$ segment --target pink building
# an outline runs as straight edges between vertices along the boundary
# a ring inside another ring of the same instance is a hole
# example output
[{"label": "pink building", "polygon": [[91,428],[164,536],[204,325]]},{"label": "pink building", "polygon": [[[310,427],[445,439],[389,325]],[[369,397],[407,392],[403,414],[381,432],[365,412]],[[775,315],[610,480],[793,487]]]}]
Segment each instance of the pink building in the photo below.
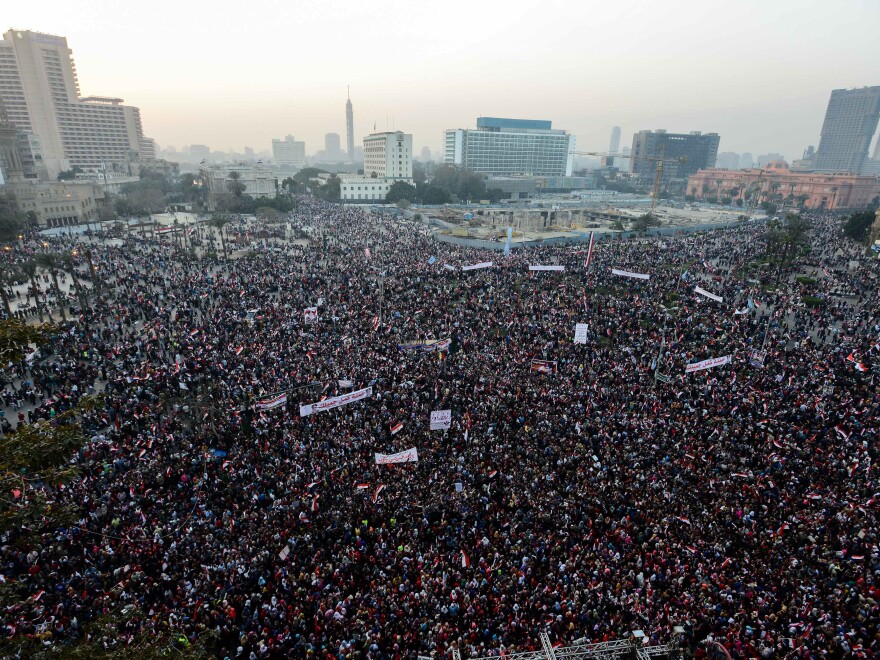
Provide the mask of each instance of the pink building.
[{"label": "pink building", "polygon": [[848,173],[830,174],[791,171],[786,161],[772,161],[760,169],[731,170],[713,169],[700,170],[688,178],[687,193],[699,199],[720,198],[743,199],[747,205],[751,199],[757,203],[769,201],[781,206],[799,205],[802,201],[806,208],[848,209],[865,207],[880,194],[880,176],[862,176]]}]

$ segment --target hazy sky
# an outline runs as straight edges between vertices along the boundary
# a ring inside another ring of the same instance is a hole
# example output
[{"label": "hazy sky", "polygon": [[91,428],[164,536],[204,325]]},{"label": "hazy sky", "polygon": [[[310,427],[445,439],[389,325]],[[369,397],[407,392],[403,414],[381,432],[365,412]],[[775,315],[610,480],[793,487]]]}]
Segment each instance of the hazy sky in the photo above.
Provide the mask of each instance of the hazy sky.
[{"label": "hazy sky", "polygon": [[65,35],[73,51],[83,95],[113,95],[141,108],[146,134],[163,146],[202,143],[216,149],[269,148],[271,139],[289,134],[306,141],[307,153],[323,148],[325,132],[340,133],[344,148],[346,84],[351,84],[356,143],[374,128],[397,127],[413,134],[416,154],[425,144],[437,153],[444,128],[473,127],[479,115],[547,119],[576,135],[579,150],[607,150],[612,125],[623,128],[622,146],[630,145],[633,132],[642,129],[718,132],[722,151],[780,152],[789,158],[799,157],[807,144],[817,144],[830,89],[880,84],[880,0],[512,0],[493,2],[482,0],[250,0],[120,2],[116,0],[6,0],[0,14],[8,27]]}]

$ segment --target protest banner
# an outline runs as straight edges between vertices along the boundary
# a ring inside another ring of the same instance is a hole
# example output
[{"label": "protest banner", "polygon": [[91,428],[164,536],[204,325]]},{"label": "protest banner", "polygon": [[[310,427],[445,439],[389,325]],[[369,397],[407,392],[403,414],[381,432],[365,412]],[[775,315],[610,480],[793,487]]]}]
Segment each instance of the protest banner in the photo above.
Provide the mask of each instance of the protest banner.
[{"label": "protest banner", "polygon": [[494,262],[481,262],[476,264],[468,266],[465,266],[460,269],[463,271],[467,271],[488,268],[492,267]]},{"label": "protest banner", "polygon": [[440,410],[436,411],[432,411],[430,417],[430,430],[446,430],[450,428],[451,424],[451,410]]},{"label": "protest banner", "polygon": [[315,403],[300,406],[300,416],[304,417],[311,414],[331,409],[361,400],[372,396],[372,387],[368,387],[363,389],[352,392],[348,394],[330,398]]},{"label": "protest banner", "polygon": [[529,271],[565,271],[565,266],[563,265],[529,265]]},{"label": "protest banner", "polygon": [[312,307],[304,308],[304,322],[307,324],[312,324],[317,322],[318,318],[318,308],[316,306]]},{"label": "protest banner", "polygon": [[650,280],[650,275],[621,270],[616,269],[612,268],[612,274],[614,275],[644,280]]},{"label": "protest banner", "polygon": [[708,359],[703,361],[686,365],[685,373],[691,373],[702,370],[708,369],[725,365],[731,362],[731,355],[721,357]]},{"label": "protest banner", "polygon": [[588,335],[588,324],[584,323],[577,323],[575,328],[574,344],[586,344]]},{"label": "protest banner", "polygon": [[256,411],[266,410],[270,410],[277,407],[285,405],[287,402],[287,394],[285,393],[274,397],[262,400],[256,402],[255,407]]},{"label": "protest banner", "polygon": [[414,447],[403,451],[391,454],[374,453],[375,465],[401,464],[400,463],[418,462],[419,461],[417,448]]},{"label": "protest banner", "polygon": [[696,293],[713,300],[717,302],[723,302],[723,297],[715,295],[697,285],[694,290]]}]

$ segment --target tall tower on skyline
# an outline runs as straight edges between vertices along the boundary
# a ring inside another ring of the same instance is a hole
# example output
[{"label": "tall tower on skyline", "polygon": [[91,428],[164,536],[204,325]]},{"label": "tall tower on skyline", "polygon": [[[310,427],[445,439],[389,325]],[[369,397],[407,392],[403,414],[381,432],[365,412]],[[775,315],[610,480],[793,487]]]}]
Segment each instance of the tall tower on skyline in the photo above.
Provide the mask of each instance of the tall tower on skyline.
[{"label": "tall tower on skyline", "polygon": [[6,183],[19,182],[23,179],[21,162],[17,147],[18,128],[9,120],[3,100],[0,97],[0,175],[0,182]]},{"label": "tall tower on skyline", "polygon": [[348,98],[346,104],[346,120],[347,142],[347,156],[350,162],[354,162],[354,146],[353,123],[353,109],[350,97],[350,86],[348,89]]},{"label": "tall tower on skyline", "polygon": [[860,173],[868,156],[868,151],[880,118],[880,86],[853,89],[837,89],[832,91],[822,128],[820,140],[815,159],[815,171],[824,172],[843,172]]},{"label": "tall tower on skyline", "polygon": [[618,126],[614,126],[612,129],[610,142],[609,153],[614,154],[618,152],[620,143],[621,133],[621,128]]}]

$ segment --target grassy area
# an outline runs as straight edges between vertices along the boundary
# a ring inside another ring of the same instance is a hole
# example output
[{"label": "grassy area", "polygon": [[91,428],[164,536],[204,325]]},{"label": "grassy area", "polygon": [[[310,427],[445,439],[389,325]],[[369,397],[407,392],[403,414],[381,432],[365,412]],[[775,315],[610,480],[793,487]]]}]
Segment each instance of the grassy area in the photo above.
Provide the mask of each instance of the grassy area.
[{"label": "grassy area", "polygon": [[804,275],[800,275],[796,277],[796,281],[801,284],[808,285],[812,285],[816,284],[816,279],[812,277]]},{"label": "grassy area", "polygon": [[826,299],[813,296],[802,296],[802,302],[809,307],[820,307],[826,305]]}]

